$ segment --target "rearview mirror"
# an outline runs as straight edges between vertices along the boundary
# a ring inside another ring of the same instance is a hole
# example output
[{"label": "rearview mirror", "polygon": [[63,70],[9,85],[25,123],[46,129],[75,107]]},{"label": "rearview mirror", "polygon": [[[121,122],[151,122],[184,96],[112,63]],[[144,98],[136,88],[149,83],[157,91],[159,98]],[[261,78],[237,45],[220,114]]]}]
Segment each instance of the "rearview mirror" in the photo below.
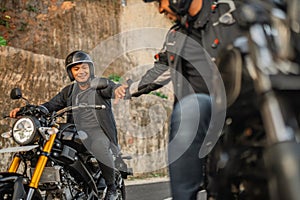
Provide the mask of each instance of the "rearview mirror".
[{"label": "rearview mirror", "polygon": [[12,99],[21,99],[22,97],[22,93],[20,88],[15,88],[11,90],[10,97]]}]

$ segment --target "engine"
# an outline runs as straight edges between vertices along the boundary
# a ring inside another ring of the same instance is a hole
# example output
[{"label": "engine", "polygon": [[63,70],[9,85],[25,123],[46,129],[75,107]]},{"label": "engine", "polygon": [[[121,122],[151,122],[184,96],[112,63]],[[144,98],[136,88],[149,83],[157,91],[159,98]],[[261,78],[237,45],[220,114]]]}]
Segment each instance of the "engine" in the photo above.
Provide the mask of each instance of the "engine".
[{"label": "engine", "polygon": [[[79,197],[84,195],[84,191],[83,182],[79,182],[66,170],[61,166],[57,165],[53,165],[55,166],[45,167],[42,176],[40,180],[39,187],[40,191],[41,189],[41,193],[45,198],[46,199],[72,199],[75,197]],[[34,168],[31,168],[27,170],[27,174],[30,179],[32,174],[33,174]]]}]

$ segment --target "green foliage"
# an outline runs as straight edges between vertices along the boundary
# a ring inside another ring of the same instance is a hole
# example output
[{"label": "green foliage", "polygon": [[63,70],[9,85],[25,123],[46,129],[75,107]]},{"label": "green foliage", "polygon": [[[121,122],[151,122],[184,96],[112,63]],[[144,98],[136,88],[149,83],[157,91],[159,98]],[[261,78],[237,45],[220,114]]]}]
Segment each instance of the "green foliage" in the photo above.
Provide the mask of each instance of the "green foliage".
[{"label": "green foliage", "polygon": [[2,7],[0,8],[0,12],[4,13],[7,9]]},{"label": "green foliage", "polygon": [[120,83],[122,80],[122,79],[119,75],[113,74],[112,74],[108,76],[108,79],[116,83]]},{"label": "green foliage", "polygon": [[9,28],[9,22],[11,18],[9,15],[7,15],[0,18],[0,25],[2,25],[6,27],[7,28]]},{"label": "green foliage", "polygon": [[6,46],[7,45],[7,41],[1,36],[0,37],[0,46]]},{"label": "green foliage", "polygon": [[35,7],[29,4],[28,6],[27,4],[26,10],[30,12],[33,12],[37,13],[38,12],[38,8]]},{"label": "green foliage", "polygon": [[150,94],[155,95],[159,97],[164,99],[168,99],[168,97],[164,94],[162,92],[156,91],[154,92],[150,92]]}]

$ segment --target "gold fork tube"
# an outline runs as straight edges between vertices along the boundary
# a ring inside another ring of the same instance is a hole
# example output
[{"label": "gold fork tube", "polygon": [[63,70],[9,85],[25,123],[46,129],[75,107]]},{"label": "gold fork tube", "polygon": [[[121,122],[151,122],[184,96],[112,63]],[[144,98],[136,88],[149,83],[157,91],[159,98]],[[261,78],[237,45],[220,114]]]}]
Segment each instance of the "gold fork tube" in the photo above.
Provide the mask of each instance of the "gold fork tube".
[{"label": "gold fork tube", "polygon": [[49,139],[46,143],[43,149],[43,153],[39,158],[30,183],[29,186],[30,187],[34,188],[38,188],[38,185],[43,172],[46,164],[48,160],[48,157],[50,153],[56,137],[56,134],[52,134]]},{"label": "gold fork tube", "polygon": [[17,169],[18,170],[21,160],[20,156],[17,154],[16,153],[8,169],[8,172],[12,173],[16,173]]}]

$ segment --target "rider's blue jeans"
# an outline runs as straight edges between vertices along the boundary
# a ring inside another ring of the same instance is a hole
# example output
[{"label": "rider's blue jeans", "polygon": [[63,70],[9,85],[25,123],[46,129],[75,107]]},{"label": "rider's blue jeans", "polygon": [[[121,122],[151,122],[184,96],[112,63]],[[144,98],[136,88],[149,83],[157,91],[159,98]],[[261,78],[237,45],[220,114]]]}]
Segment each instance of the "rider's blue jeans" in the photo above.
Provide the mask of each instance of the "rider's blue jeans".
[{"label": "rider's blue jeans", "polygon": [[195,200],[197,197],[197,193],[201,184],[204,180],[203,171],[202,167],[205,160],[199,158],[199,151],[208,128],[211,115],[211,100],[209,96],[204,94],[194,94],[185,97],[175,104],[171,119],[171,122],[168,151],[169,169],[171,184],[171,189],[173,200]]}]

